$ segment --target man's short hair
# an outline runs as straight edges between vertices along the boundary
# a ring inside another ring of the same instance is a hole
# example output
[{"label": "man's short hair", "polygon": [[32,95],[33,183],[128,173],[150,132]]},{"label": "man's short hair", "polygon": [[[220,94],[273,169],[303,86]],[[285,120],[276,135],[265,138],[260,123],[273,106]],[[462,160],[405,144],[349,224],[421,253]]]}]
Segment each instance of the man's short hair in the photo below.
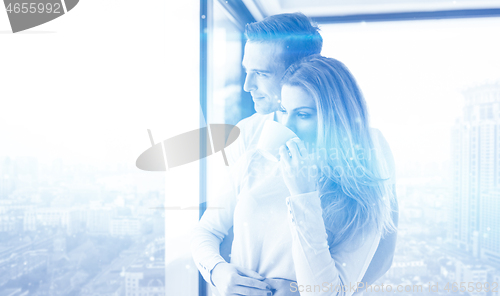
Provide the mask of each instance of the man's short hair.
[{"label": "man's short hair", "polygon": [[276,43],[282,45],[283,53],[283,61],[286,68],[304,57],[315,54],[320,54],[322,48],[323,40],[320,34],[317,26],[312,24],[311,20],[302,13],[287,13],[269,16],[261,21],[247,24],[245,28],[245,34],[248,41],[257,42],[267,42]]}]

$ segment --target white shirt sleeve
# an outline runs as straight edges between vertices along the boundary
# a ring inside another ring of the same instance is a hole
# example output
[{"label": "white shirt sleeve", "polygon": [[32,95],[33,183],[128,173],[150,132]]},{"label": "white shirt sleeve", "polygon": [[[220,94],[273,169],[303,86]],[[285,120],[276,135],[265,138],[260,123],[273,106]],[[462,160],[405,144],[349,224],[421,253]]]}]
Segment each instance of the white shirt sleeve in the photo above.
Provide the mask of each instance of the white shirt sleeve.
[{"label": "white shirt sleeve", "polygon": [[226,262],[220,254],[220,245],[225,236],[227,236],[229,230],[233,224],[233,215],[236,202],[236,198],[232,190],[220,195],[218,200],[210,203],[208,208],[194,229],[191,236],[191,250],[194,262],[202,275],[207,282],[214,284],[211,280],[211,272],[218,263]]},{"label": "white shirt sleeve", "polygon": [[226,262],[220,254],[220,245],[224,237],[228,235],[230,229],[233,225],[233,218],[234,212],[237,202],[239,189],[238,185],[244,171],[241,166],[247,167],[249,159],[248,154],[244,154],[231,168],[230,178],[226,180],[226,185],[221,187],[227,191],[215,195],[215,198],[210,200],[207,204],[207,209],[198,223],[192,232],[190,246],[193,259],[204,279],[209,283],[214,284],[211,280],[211,273],[214,267],[219,263]]},{"label": "white shirt sleeve", "polygon": [[[235,141],[225,148],[225,152],[231,171],[231,176],[237,176],[228,181],[226,188],[232,188],[226,192],[215,196],[216,200],[209,200],[210,207],[221,207],[221,209],[210,209],[206,211],[193,231],[191,238],[191,250],[194,261],[206,281],[213,284],[211,280],[211,272],[217,264],[225,261],[220,254],[220,245],[225,236],[227,236],[229,230],[233,225],[233,214],[237,199],[237,191],[234,180],[238,179],[242,173],[241,167],[247,159],[244,156],[247,151],[251,141],[255,139],[256,130],[265,118],[256,114],[248,118],[243,119],[236,125],[239,129],[240,134]],[[231,133],[235,132],[234,128]]]},{"label": "white shirt sleeve", "polygon": [[288,220],[292,237],[292,253],[297,279],[296,287],[291,286],[291,291],[298,290],[301,295],[352,295],[356,290],[357,285],[362,279],[374,255],[380,240],[380,234],[374,230],[359,238],[361,243],[357,244],[358,248],[353,250],[330,251],[327,241],[327,236],[322,215],[322,210],[318,191],[287,197],[287,206],[289,211]]},{"label": "white shirt sleeve", "polygon": [[[251,124],[250,117],[241,121],[235,126],[239,128],[240,133],[238,137],[235,141],[225,148],[225,151],[229,166],[233,166],[242,155],[244,154],[247,149],[249,138],[248,132],[252,132],[251,128]],[[234,132],[234,128],[231,132],[232,133]]]}]

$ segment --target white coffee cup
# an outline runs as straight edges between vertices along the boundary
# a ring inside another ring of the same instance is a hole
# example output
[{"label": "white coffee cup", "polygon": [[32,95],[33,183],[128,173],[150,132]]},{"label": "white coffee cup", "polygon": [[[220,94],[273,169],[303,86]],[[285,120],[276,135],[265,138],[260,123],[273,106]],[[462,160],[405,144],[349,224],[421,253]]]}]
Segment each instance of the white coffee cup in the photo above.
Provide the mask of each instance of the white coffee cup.
[{"label": "white coffee cup", "polygon": [[285,126],[279,123],[274,121],[268,120],[264,124],[259,140],[257,144],[257,148],[262,150],[262,154],[270,160],[278,162],[279,148],[283,145],[289,140],[297,136],[294,132]]}]

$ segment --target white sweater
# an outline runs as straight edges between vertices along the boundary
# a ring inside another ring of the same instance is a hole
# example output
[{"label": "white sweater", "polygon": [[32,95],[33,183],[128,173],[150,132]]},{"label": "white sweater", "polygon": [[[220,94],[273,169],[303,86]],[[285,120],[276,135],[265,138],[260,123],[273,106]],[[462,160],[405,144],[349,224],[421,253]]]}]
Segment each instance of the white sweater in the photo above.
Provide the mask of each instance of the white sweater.
[{"label": "white sweater", "polygon": [[[358,249],[340,250],[329,250],[318,191],[291,196],[284,182],[278,164],[262,157],[259,150],[254,149],[246,134],[242,133],[241,140],[246,140],[242,145],[252,146],[231,167],[233,179],[227,182],[228,191],[216,201],[210,201],[209,207],[224,207],[220,210],[206,211],[193,233],[191,246],[194,260],[204,279],[211,284],[211,271],[218,262],[225,262],[219,253],[219,245],[230,229],[234,225],[234,239],[232,247],[230,263],[253,270],[267,278],[281,278],[297,281],[290,287],[291,291],[299,290],[301,295],[336,295],[338,290],[344,290],[338,295],[352,295],[355,291],[356,283],[360,282],[379,244],[381,234],[374,231],[368,233],[363,237],[359,237]],[[258,131],[263,122],[273,118],[269,116],[254,115],[252,135]]]}]

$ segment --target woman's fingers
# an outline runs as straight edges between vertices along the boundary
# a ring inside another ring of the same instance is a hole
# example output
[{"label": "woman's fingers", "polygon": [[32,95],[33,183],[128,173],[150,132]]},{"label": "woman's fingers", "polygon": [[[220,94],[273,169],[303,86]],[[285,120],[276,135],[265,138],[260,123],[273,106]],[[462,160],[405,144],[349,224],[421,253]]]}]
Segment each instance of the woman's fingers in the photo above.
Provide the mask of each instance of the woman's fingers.
[{"label": "woman's fingers", "polygon": [[271,288],[268,284],[263,281],[243,275],[239,275],[239,277],[235,280],[235,284],[230,291],[232,295],[242,295],[263,296],[272,295]]},{"label": "woman's fingers", "polygon": [[239,276],[235,281],[235,285],[243,286],[253,288],[264,290],[272,288],[268,285],[268,284],[262,281],[257,279],[244,276]]},{"label": "woman's fingers", "polygon": [[236,267],[238,274],[248,277],[250,277],[259,280],[264,280],[265,278],[258,273],[252,270],[241,267]]},{"label": "woman's fingers", "polygon": [[[293,288],[293,284],[295,284],[295,288],[297,286],[297,282],[292,280],[277,278],[267,278],[263,281],[267,283],[276,291],[274,291],[273,296],[300,296],[298,289],[291,289]],[[294,291],[296,292],[291,292]]]},{"label": "woman's fingers", "polygon": [[294,138],[288,141],[279,149],[280,155],[281,168],[285,183],[292,195],[295,195],[313,191],[315,190],[316,186],[317,169],[315,167],[313,157],[309,155],[304,143],[298,138]]},{"label": "woman's fingers", "polygon": [[282,145],[279,150],[280,157],[280,161],[286,165],[289,166],[291,161],[291,157],[285,145]]},{"label": "woman's fingers", "polygon": [[272,296],[272,292],[269,290],[261,290],[255,289],[239,286],[238,285],[230,295],[252,296]]},{"label": "woman's fingers", "polygon": [[266,278],[263,277],[258,273],[252,270],[243,268],[241,267],[237,267],[238,273],[239,276],[235,279],[235,284],[240,286],[244,286],[263,290],[270,289],[270,286],[266,283],[262,281]]},{"label": "woman's fingers", "polygon": [[308,155],[308,151],[306,147],[305,146],[304,142],[300,140],[300,139],[296,137],[296,138],[291,139],[295,141],[298,147],[299,151],[300,154],[302,158],[306,158]]},{"label": "woman's fingers", "polygon": [[292,163],[296,163],[298,162],[300,158],[300,154],[298,146],[296,141],[292,139],[286,142],[286,145],[291,155],[291,157]]},{"label": "woman's fingers", "polygon": [[220,295],[238,295],[243,291],[248,294],[241,294],[242,295],[267,295],[271,292],[271,288],[267,283],[263,282],[264,278],[258,273],[252,270],[238,267],[230,263],[221,263],[216,265],[212,272],[212,280]]}]

